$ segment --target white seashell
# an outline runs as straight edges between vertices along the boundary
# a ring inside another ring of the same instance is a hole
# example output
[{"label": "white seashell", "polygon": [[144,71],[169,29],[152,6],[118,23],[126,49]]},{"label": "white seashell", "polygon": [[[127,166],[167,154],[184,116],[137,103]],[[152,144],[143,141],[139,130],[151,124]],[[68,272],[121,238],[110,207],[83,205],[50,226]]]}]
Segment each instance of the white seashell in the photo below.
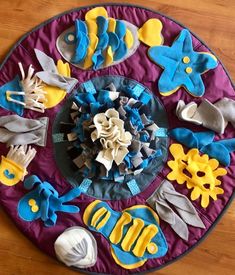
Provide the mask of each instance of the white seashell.
[{"label": "white seashell", "polygon": [[65,265],[80,268],[87,268],[95,265],[97,258],[97,244],[95,239],[93,235],[89,231],[82,227],[76,226],[67,229],[57,238],[54,244],[54,247],[57,258],[65,264]]}]

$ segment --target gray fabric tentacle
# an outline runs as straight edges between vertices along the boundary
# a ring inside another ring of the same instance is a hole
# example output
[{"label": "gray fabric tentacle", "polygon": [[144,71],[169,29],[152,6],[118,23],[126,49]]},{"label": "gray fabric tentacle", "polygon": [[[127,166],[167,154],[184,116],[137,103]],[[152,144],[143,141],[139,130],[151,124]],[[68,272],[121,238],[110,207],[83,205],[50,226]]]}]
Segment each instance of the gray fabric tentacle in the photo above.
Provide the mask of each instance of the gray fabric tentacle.
[{"label": "gray fabric tentacle", "polygon": [[202,228],[206,228],[199,216],[193,205],[187,197],[182,194],[178,193],[170,182],[166,180],[164,180],[154,193],[148,198],[147,202],[153,209],[157,211],[161,219],[170,224],[173,230],[184,240],[188,240],[189,231],[188,230],[187,224],[197,227]]}]

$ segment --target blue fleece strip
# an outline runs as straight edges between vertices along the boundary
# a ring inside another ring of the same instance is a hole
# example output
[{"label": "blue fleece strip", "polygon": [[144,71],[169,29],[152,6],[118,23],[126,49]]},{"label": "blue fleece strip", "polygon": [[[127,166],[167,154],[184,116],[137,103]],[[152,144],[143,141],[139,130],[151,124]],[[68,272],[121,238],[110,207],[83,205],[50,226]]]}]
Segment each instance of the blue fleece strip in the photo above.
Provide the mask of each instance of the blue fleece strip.
[{"label": "blue fleece strip", "polygon": [[130,180],[132,181],[127,182],[127,186],[128,186],[133,196],[136,195],[141,192],[139,187],[135,179]]}]

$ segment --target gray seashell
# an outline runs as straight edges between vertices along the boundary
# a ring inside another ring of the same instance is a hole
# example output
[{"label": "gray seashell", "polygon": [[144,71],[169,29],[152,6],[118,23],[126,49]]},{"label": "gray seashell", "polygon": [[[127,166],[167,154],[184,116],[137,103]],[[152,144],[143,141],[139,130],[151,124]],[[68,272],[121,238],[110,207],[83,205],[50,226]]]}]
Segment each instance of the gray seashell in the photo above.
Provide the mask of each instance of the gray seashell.
[{"label": "gray seashell", "polygon": [[67,229],[57,238],[54,244],[54,247],[57,258],[66,265],[75,267],[80,268],[87,268],[95,265],[97,258],[97,244],[95,239],[93,235],[89,231],[82,227],[76,226]]}]

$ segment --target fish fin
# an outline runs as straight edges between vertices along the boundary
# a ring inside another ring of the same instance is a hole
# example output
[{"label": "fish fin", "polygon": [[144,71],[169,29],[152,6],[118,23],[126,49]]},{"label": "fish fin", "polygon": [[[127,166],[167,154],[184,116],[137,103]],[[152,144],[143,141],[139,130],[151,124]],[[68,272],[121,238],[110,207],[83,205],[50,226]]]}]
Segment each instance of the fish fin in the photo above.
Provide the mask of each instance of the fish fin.
[{"label": "fish fin", "polygon": [[106,18],[108,18],[108,14],[105,8],[103,7],[97,7],[95,8],[94,8],[90,10],[86,13],[85,18],[86,21],[91,20],[95,20],[98,16],[102,16]]},{"label": "fish fin", "polygon": [[126,29],[126,34],[124,38],[125,43],[126,43],[128,49],[129,49],[133,46],[134,42],[134,39],[132,33],[129,29]]},{"label": "fish fin", "polygon": [[163,43],[163,37],[161,33],[163,27],[162,22],[158,19],[153,18],[148,20],[143,24],[143,26],[138,30],[138,34],[139,40],[150,47],[162,45]]}]

